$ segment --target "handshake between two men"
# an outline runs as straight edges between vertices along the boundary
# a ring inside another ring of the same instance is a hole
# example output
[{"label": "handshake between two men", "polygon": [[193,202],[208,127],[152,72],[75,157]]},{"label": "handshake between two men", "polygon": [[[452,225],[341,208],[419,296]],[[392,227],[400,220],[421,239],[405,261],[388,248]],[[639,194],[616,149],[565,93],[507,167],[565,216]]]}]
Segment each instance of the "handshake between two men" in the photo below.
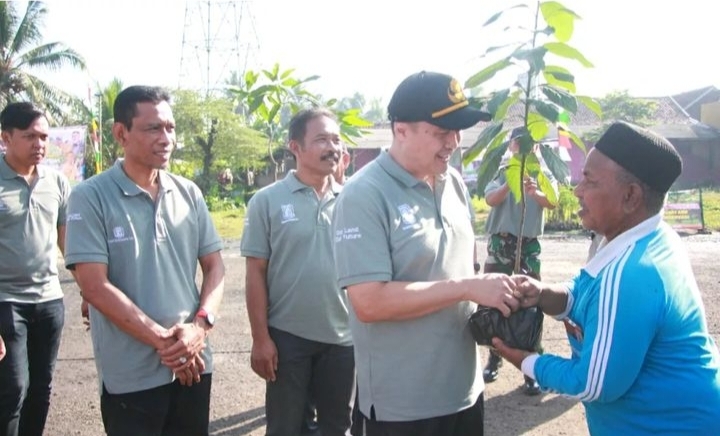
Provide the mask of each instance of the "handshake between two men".
[{"label": "handshake between two men", "polygon": [[486,274],[482,279],[493,281],[498,285],[492,292],[493,298],[481,305],[470,318],[469,323],[471,332],[478,345],[492,346],[498,354],[520,369],[523,360],[536,350],[541,337],[543,321],[543,309],[549,306],[551,314],[559,314],[566,308],[566,294],[561,290],[554,292],[548,288],[543,294],[543,284],[537,280],[524,275],[507,276],[502,274]]}]

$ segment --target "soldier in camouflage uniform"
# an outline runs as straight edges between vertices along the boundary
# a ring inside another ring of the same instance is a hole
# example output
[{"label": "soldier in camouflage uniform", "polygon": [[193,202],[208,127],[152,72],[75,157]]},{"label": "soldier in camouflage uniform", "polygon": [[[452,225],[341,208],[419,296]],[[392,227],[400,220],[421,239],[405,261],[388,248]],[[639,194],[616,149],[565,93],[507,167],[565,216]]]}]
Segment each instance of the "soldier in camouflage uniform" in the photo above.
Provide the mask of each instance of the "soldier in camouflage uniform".
[{"label": "soldier in camouflage uniform", "polygon": [[[509,274],[513,274],[522,212],[520,203],[513,197],[505,177],[505,169],[501,168],[496,178],[485,187],[485,200],[492,208],[486,223],[486,231],[489,236],[487,247],[487,256],[483,269],[485,273],[493,272]],[[524,182],[526,206],[520,265],[520,272],[540,280],[540,257],[541,248],[537,237],[542,234],[544,223],[544,209],[551,209],[555,207],[537,185],[537,181],[527,177]],[[496,381],[502,359],[491,350],[488,363],[483,372],[485,383]],[[526,395],[536,395],[541,392],[535,380],[525,376],[523,390]],[[518,152],[518,144],[515,138],[523,134],[523,128],[516,128],[511,134],[510,152],[514,153]],[[552,181],[552,176],[546,170],[546,174]],[[542,352],[540,344],[537,352]]]}]

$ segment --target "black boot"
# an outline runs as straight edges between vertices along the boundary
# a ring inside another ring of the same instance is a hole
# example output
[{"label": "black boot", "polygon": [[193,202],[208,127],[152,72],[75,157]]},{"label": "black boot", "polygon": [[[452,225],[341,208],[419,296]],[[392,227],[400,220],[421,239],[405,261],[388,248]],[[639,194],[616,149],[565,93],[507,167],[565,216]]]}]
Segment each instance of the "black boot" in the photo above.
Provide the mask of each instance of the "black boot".
[{"label": "black boot", "polygon": [[499,373],[499,368],[502,366],[503,362],[501,357],[492,351],[490,351],[489,356],[488,362],[484,369],[483,374],[483,378],[486,383],[490,383],[495,381],[498,377]]}]

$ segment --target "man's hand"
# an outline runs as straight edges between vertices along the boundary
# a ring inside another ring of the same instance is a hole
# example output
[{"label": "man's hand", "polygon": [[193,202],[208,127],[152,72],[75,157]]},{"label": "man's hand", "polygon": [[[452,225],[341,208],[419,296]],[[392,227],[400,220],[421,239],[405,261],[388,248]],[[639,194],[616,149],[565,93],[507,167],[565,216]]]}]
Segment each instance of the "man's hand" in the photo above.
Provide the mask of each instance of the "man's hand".
[{"label": "man's hand", "polygon": [[269,336],[265,339],[259,341],[254,339],[251,354],[251,367],[254,372],[262,378],[268,381],[272,382],[276,380],[276,374],[278,363],[278,354],[276,346],[271,338]]},{"label": "man's hand", "polygon": [[524,275],[513,275],[512,278],[516,285],[515,296],[519,301],[522,308],[538,306],[543,286],[541,282],[531,277]]},{"label": "man's hand", "polygon": [[200,382],[200,378],[206,367],[205,363],[200,355],[197,355],[189,361],[185,368],[180,369],[174,372],[179,382],[183,386],[192,386],[192,384]]},{"label": "man's hand", "polygon": [[205,330],[193,323],[185,323],[183,324],[177,324],[170,329],[172,336],[176,341],[168,347],[158,349],[162,363],[174,371],[186,368],[192,363],[193,358],[205,348],[205,342],[206,334]]},{"label": "man's hand", "polygon": [[525,193],[530,196],[535,197],[538,193],[538,189],[537,182],[533,179],[529,177],[525,177],[523,182]]},{"label": "man's hand", "polygon": [[5,357],[6,353],[6,347],[4,341],[0,335],[0,361]]},{"label": "man's hand", "polygon": [[505,345],[503,341],[499,338],[496,337],[492,339],[492,343],[496,353],[505,359],[513,364],[516,368],[521,369],[522,362],[525,358],[533,353],[526,351],[509,347]]},{"label": "man's hand", "polygon": [[515,295],[516,282],[505,274],[491,273],[479,275],[468,280],[469,289],[466,299],[488,307],[493,307],[501,311],[504,316],[508,316],[519,307],[519,302]]}]

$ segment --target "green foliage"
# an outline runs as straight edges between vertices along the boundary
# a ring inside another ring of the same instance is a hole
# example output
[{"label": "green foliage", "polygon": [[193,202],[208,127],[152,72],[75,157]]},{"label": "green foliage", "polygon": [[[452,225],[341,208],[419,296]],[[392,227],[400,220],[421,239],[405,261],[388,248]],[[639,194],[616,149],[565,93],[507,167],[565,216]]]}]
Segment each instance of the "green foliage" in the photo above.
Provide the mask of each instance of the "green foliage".
[{"label": "green foliage", "polygon": [[174,94],[173,110],[176,123],[178,148],[173,157],[192,164],[199,174],[196,180],[203,193],[207,193],[216,180],[215,175],[224,169],[257,168],[263,165],[262,159],[265,154],[266,138],[255,130],[245,127],[243,118],[233,111],[233,103],[229,98],[212,96],[189,90],[177,90]]},{"label": "green foliage", "polygon": [[548,230],[562,230],[577,229],[581,227],[581,224],[577,214],[580,208],[579,202],[573,193],[573,188],[562,184],[559,188],[559,194],[557,204],[555,208],[546,212],[546,219],[545,228]]},{"label": "green foliage", "polygon": [[703,209],[703,217],[706,229],[716,232],[720,232],[720,190],[704,190],[702,191]]},{"label": "green foliage", "polygon": [[[230,88],[230,92],[235,99],[237,110],[246,120],[247,125],[265,134],[271,145],[279,145],[287,136],[288,123],[293,114],[304,108],[326,106],[336,114],[340,122],[342,140],[354,144],[354,138],[358,138],[365,134],[364,127],[371,127],[373,123],[363,118],[361,112],[365,97],[358,95],[356,101],[343,101],[339,102],[335,99],[325,100],[307,89],[307,84],[316,80],[320,76],[312,76],[305,78],[293,78],[294,69],[282,70],[277,62],[271,69],[257,72],[250,70]],[[361,107],[351,107],[356,103]]]},{"label": "green foliage", "polygon": [[[517,29],[525,32],[526,38],[516,43],[488,48],[481,57],[497,56],[504,52],[488,66],[470,77],[465,84],[466,88],[476,88],[507,69],[521,69],[522,73],[511,87],[494,92],[487,99],[487,109],[493,116],[493,121],[485,127],[474,144],[463,158],[463,164],[467,165],[479,155],[484,157],[478,171],[478,192],[483,192],[486,186],[496,175],[503,155],[508,147],[508,128],[505,123],[508,108],[517,103],[521,104],[523,109],[522,121],[525,131],[514,138],[519,146],[507,164],[506,179],[514,197],[521,205],[522,214],[517,235],[521,238],[525,212],[525,196],[523,181],[527,176],[538,180],[538,187],[552,203],[563,200],[556,197],[552,184],[542,171],[535,146],[549,135],[553,127],[561,127],[568,132],[569,115],[577,111],[579,99],[593,110],[598,108],[589,97],[576,95],[575,76],[565,67],[548,62],[555,61],[576,63],[584,67],[593,67],[592,63],[577,49],[570,44],[578,15],[557,1],[536,1],[534,9],[525,4],[517,5],[494,14],[482,26],[487,27],[499,21],[504,13],[511,9],[521,9],[528,12],[528,21],[532,19],[534,23],[532,29],[517,25]],[[561,182],[566,182],[568,173],[567,167],[555,149],[541,144],[540,152],[554,178]],[[571,131],[570,136],[584,150],[583,142]],[[520,252],[516,255],[516,270],[519,269]]]},{"label": "green foliage", "polygon": [[604,122],[602,126],[587,133],[582,137],[587,141],[595,143],[607,128],[610,123],[617,121],[624,121],[643,126],[651,125],[657,108],[657,103],[653,101],[640,99],[631,97],[627,90],[610,93],[599,99],[597,103],[602,110]]},{"label": "green foliage", "polygon": [[308,83],[317,80],[319,76],[312,76],[305,78],[293,78],[294,69],[281,70],[279,64],[275,64],[272,69],[256,71],[248,70],[244,76],[233,81],[229,91],[236,104],[236,111],[244,119],[247,126],[264,134],[266,138],[266,154],[272,163],[276,179],[278,166],[275,157],[276,152],[281,148],[287,135],[289,121],[294,114],[303,108],[325,106],[336,114],[339,122],[343,141],[355,145],[354,138],[361,138],[366,132],[363,128],[373,126],[372,122],[365,120],[360,113],[360,108],[353,108],[346,105],[339,107],[336,99],[325,100],[309,91],[306,87]]},{"label": "green foliage", "polygon": [[[509,129],[505,128],[505,119],[508,107],[517,102],[524,106],[523,123],[527,128],[530,138],[520,137],[520,171],[512,171],[507,182],[518,187],[512,189],[518,200],[522,202],[522,178],[531,174],[526,172],[524,161],[533,149],[529,139],[536,143],[547,137],[552,127],[563,121],[564,113],[576,113],[579,99],[596,110],[597,106],[589,97],[575,95],[575,77],[567,68],[546,63],[551,56],[572,60],[587,68],[593,66],[580,51],[568,44],[573,34],[575,21],[581,17],[557,1],[536,2],[534,29],[526,29],[527,39],[507,46],[489,48],[482,56],[504,51],[509,53],[470,77],[465,84],[469,89],[479,86],[509,67],[515,68],[524,66],[524,72],[511,87],[497,91],[487,98],[487,109],[493,116],[493,122],[486,127],[464,157],[464,165],[481,155],[493,158],[487,165],[481,165],[478,177],[480,191],[495,176],[500,160],[496,153],[490,155],[502,141],[497,139],[507,135]],[[562,161],[556,151],[548,147],[542,150],[544,159],[553,161],[549,168],[556,180],[565,181],[568,172],[559,165]],[[488,26],[498,21],[508,9],[523,9],[531,11],[529,5],[517,5],[493,15],[483,26]],[[583,146],[577,135],[571,134],[572,138]],[[541,18],[546,23],[541,26]],[[492,173],[483,175],[482,171]]]},{"label": "green foliage", "polygon": [[[0,107],[5,107],[9,102],[26,100],[33,101],[47,110],[51,123],[56,124],[63,124],[73,110],[82,107],[81,100],[47,83],[35,74],[41,71],[58,70],[67,67],[85,70],[85,60],[76,52],[60,42],[42,43],[42,27],[48,12],[43,2],[34,1],[24,2],[5,1],[0,3]],[[25,7],[24,13],[19,9]]]},{"label": "green foliage", "polygon": [[240,209],[220,211],[210,211],[211,218],[220,236],[224,240],[236,240],[241,238],[244,226],[245,209],[240,208]]}]

